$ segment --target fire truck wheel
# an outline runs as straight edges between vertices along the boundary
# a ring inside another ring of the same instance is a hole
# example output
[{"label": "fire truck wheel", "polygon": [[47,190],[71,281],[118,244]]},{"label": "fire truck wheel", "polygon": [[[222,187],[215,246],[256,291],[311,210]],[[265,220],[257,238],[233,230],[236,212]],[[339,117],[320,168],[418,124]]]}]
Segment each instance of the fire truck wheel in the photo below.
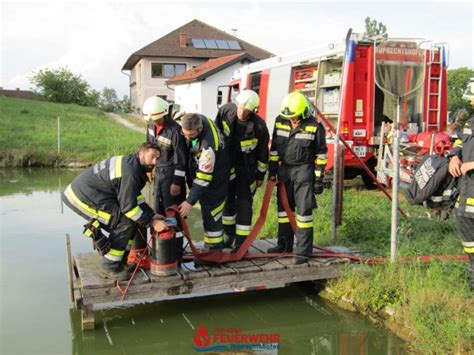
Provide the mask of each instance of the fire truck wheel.
[{"label": "fire truck wheel", "polygon": [[[377,188],[377,185],[365,171],[364,171],[361,176],[365,187],[369,190],[373,190]],[[375,175],[377,174],[373,171],[371,172]]]}]

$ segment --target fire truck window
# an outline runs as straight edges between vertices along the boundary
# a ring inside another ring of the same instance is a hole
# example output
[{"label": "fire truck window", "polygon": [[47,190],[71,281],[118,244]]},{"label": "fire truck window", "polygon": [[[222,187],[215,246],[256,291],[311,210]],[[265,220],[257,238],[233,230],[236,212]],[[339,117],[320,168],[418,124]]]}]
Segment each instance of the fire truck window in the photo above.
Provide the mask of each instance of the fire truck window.
[{"label": "fire truck window", "polygon": [[235,98],[236,98],[239,92],[239,88],[238,86],[234,86],[232,87],[231,88],[230,97],[230,101],[228,102],[235,102]]},{"label": "fire truck window", "polygon": [[259,95],[261,76],[261,72],[257,73],[254,73],[250,75],[250,88],[248,89],[255,91]]}]

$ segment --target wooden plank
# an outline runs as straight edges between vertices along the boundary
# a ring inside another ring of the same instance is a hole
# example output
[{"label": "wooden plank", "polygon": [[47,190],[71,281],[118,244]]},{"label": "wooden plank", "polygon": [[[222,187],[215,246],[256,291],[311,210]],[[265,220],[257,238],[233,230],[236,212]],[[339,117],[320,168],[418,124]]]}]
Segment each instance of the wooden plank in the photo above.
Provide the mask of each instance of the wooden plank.
[{"label": "wooden plank", "polygon": [[197,268],[194,266],[194,262],[190,262],[186,263],[183,263],[179,272],[180,273],[183,280],[191,280],[209,277],[210,275],[206,268],[205,267],[201,267]]},{"label": "wooden plank", "polygon": [[75,296],[73,282],[73,272],[72,259],[70,242],[70,238],[69,234],[66,234],[65,237],[66,254],[67,258],[66,257],[67,263],[67,268],[68,284],[70,299],[73,304],[75,303]]},{"label": "wooden plank", "polygon": [[285,269],[287,267],[278,261],[279,260],[273,259],[257,259],[259,260],[254,260],[254,263],[260,267],[263,271],[269,271]]},{"label": "wooden plank", "polygon": [[[101,270],[102,270],[100,263],[101,258],[98,254],[92,253],[82,253],[75,256],[74,260],[81,284],[81,287],[85,289],[92,289],[97,288],[110,287],[115,285],[115,280],[104,277]],[[135,275],[132,284],[141,284],[150,282],[149,277],[139,269]],[[121,285],[128,283],[124,281]]]},{"label": "wooden plank", "polygon": [[[287,269],[280,271],[228,275],[219,277],[203,279],[195,283],[191,281],[183,281],[188,283],[174,288],[171,292],[165,289],[159,289],[153,288],[158,284],[154,283],[136,286],[138,292],[131,293],[127,296],[127,300],[152,299],[168,296],[201,292],[216,292],[230,290],[240,290],[254,287],[258,288],[267,287],[273,288],[278,286],[282,287],[287,283],[333,278],[341,275],[344,268],[343,264],[317,268],[312,268],[308,267],[297,269]],[[117,301],[119,299],[108,296],[99,295],[87,298],[89,303],[101,303]]]},{"label": "wooden plank", "polygon": [[223,276],[228,275],[237,274],[237,271],[231,268],[232,267],[228,267],[221,265],[212,265],[206,269],[209,273],[211,277]]},{"label": "wooden plank", "polygon": [[[258,240],[254,241],[253,246],[260,251],[264,253],[266,253],[269,248],[271,248],[275,247],[277,243],[277,239],[261,239],[263,240]],[[280,260],[287,259],[290,257],[286,257],[284,258],[275,258],[273,259],[274,261],[270,263],[270,261],[266,267],[263,267],[264,270],[276,270],[288,267],[287,263],[280,262],[282,261]]]},{"label": "wooden plank", "polygon": [[83,253],[75,255],[75,262],[77,266],[78,271],[81,282],[82,288],[95,288],[110,287],[114,286],[115,282],[114,280],[104,278],[100,272],[101,268],[100,263],[100,255],[93,253]]},{"label": "wooden plank", "polygon": [[152,274],[150,271],[147,271],[148,276],[150,280],[150,282],[154,283],[173,282],[173,283],[178,280],[184,280],[179,272],[175,273],[177,274],[165,276],[160,276]]},{"label": "wooden plank", "polygon": [[263,270],[262,268],[258,266],[251,260],[242,260],[240,261],[234,262],[230,262],[226,263],[226,265],[235,269],[238,274],[253,273],[257,273]]},{"label": "wooden plank", "polygon": [[309,264],[307,262],[297,265],[292,265],[292,257],[288,257],[290,258],[284,258],[277,260],[281,263],[290,269],[296,269],[309,268]]}]

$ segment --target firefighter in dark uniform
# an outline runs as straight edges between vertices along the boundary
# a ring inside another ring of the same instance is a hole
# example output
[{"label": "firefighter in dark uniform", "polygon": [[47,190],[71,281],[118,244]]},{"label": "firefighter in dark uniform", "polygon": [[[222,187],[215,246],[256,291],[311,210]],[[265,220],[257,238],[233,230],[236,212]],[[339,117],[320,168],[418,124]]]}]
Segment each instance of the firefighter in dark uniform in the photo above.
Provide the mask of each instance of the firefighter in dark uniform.
[{"label": "firefighter in dark uniform", "polygon": [[470,262],[470,277],[469,286],[472,292],[474,288],[474,195],[474,115],[466,123],[459,135],[461,138],[455,141],[454,148],[450,154],[449,172],[454,176],[459,178],[458,182],[459,196],[455,206],[456,224],[464,250],[468,255]]},{"label": "firefighter in dark uniform", "polygon": [[195,113],[187,113],[182,118],[182,133],[187,140],[189,152],[189,169],[192,186],[185,201],[179,206],[181,216],[186,217],[196,203],[200,202],[203,221],[205,246],[209,249],[223,249],[223,235],[222,218],[225,201],[228,192],[229,172],[229,161],[225,158],[224,142],[219,131],[213,122],[203,115]]},{"label": "firefighter in dark uniform", "polygon": [[[103,257],[101,261],[102,271],[105,277],[122,281],[128,278],[128,272],[124,267],[126,263],[126,249],[131,245],[131,241],[135,237],[138,225],[145,228],[152,227],[159,232],[167,227],[160,215],[155,215],[151,207],[147,205],[141,191],[147,182],[147,173],[153,170],[160,153],[159,147],[152,143],[143,143],[136,154],[121,156],[117,156],[101,161],[80,174],[65,190],[62,197],[65,204],[78,214],[89,221],[85,226],[84,235],[92,239],[95,247]],[[102,229],[109,233],[108,238],[102,233]]]},{"label": "firefighter in dark uniform", "polygon": [[[185,140],[182,135],[180,125],[171,118],[170,104],[156,95],[145,100],[143,107],[143,117],[148,123],[146,137],[146,141],[155,143],[160,146],[161,154],[156,165],[153,188],[154,204],[154,208],[157,213],[164,215],[167,208],[173,205],[179,205],[185,200],[186,194],[185,180],[186,162],[186,153],[187,149]],[[180,231],[176,233],[177,258],[180,262],[183,254],[183,235]]]},{"label": "firefighter in dark uniform", "polygon": [[235,251],[239,248],[249,234],[251,229],[253,196],[257,188],[262,185],[268,166],[268,150],[269,134],[265,121],[256,114],[259,104],[259,97],[253,90],[243,90],[236,98],[236,104],[230,103],[223,106],[219,109],[215,120],[216,126],[220,129],[224,136],[226,150],[229,154],[231,166],[230,185],[223,215],[224,232],[229,238],[224,246],[231,247],[235,239]]},{"label": "firefighter in dark uniform", "polygon": [[[292,260],[293,265],[306,262],[308,257],[312,254],[313,234],[313,210],[316,206],[315,194],[320,194],[323,190],[322,182],[324,169],[327,162],[327,151],[324,128],[311,113],[311,107],[305,96],[298,92],[293,92],[286,96],[282,104],[280,116],[276,117],[272,138],[269,173],[271,178],[277,176],[279,181],[283,182],[286,188],[290,206],[293,212],[296,206],[296,241],[295,256]],[[293,233],[287,214],[282,205],[280,193],[278,193],[278,246],[268,249],[268,253],[293,252]]]}]

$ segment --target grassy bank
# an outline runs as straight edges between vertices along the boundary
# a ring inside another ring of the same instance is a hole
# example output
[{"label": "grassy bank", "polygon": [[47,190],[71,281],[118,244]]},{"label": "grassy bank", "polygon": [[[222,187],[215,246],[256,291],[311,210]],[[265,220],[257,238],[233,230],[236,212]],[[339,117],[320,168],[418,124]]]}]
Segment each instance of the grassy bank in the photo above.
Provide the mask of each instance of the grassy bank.
[{"label": "grassy bank", "polygon": [[[67,165],[72,162],[87,165],[100,160],[108,156],[133,152],[144,139],[143,134],[133,131],[114,122],[107,118],[103,112],[97,109],[85,107],[73,104],[57,104],[48,102],[9,98],[0,96],[0,119],[2,126],[0,133],[0,166],[48,166]],[[60,152],[58,155],[57,140],[57,116],[60,116]]]},{"label": "grassy bank", "polygon": [[[413,263],[407,264],[385,265],[369,268],[355,269],[349,268],[343,278],[329,282],[328,286],[334,291],[332,297],[335,302],[342,298],[351,300],[357,309],[364,313],[375,315],[380,314],[387,306],[394,310],[393,322],[408,331],[411,349],[423,353],[467,353],[471,348],[471,336],[474,332],[472,304],[473,299],[467,288],[468,270],[468,263],[451,261],[426,264]],[[326,190],[318,199],[318,207],[314,214],[314,242],[321,245],[340,245],[358,248],[370,255],[389,256],[390,248],[390,226],[391,204],[381,193],[364,190],[360,181],[344,191],[344,202],[343,223],[338,230],[338,240],[334,243],[331,239],[331,190]],[[400,217],[398,250],[400,256],[429,255],[462,254],[462,249],[455,228],[453,216],[444,222],[428,218],[427,210],[420,206],[410,206],[401,198],[401,207],[411,215],[408,219]],[[277,236],[277,218],[275,204],[273,202],[269,215],[261,234],[265,237],[273,238]],[[263,196],[263,191],[259,190],[255,199],[258,212]]]}]

